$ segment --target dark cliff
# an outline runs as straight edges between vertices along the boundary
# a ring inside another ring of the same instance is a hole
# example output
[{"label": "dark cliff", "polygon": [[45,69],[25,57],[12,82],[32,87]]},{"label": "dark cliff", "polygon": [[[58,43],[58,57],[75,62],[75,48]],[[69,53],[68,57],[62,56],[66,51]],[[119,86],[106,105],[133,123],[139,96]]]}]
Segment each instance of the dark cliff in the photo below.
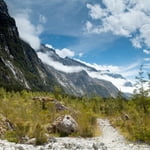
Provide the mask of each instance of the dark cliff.
[{"label": "dark cliff", "polygon": [[35,51],[26,43],[19,38],[19,36],[15,21],[9,14],[8,11],[7,6],[3,0],[0,0],[0,86],[9,89],[18,90],[26,88],[26,89],[39,90],[47,90],[49,91],[53,89],[54,85],[56,85],[54,78],[50,73],[46,71],[43,64],[39,58],[37,56]]}]

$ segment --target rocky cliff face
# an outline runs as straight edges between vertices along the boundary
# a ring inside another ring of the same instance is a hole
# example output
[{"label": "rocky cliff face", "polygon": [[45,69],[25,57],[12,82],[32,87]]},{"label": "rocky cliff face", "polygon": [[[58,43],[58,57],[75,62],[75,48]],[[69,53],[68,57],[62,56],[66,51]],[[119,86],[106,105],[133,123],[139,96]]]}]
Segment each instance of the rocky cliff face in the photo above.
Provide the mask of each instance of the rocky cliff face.
[{"label": "rocky cliff face", "polygon": [[0,0],[0,87],[4,87],[8,89],[18,90],[26,88],[26,89],[39,90],[52,90],[54,84],[56,84],[54,79],[52,75],[44,69],[44,66],[40,60],[37,56],[34,50],[26,43],[21,40],[20,40],[19,36],[15,22],[15,20],[9,15],[7,7],[4,1]]}]

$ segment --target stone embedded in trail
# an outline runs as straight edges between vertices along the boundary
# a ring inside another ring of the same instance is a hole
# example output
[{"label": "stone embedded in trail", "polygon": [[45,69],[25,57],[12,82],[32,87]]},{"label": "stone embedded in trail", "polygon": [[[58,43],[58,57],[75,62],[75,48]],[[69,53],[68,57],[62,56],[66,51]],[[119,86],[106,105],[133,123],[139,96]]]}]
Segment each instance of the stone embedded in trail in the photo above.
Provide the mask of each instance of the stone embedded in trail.
[{"label": "stone embedded in trail", "polygon": [[107,148],[104,143],[100,142],[101,143],[93,143],[93,146],[94,150],[107,150]]}]

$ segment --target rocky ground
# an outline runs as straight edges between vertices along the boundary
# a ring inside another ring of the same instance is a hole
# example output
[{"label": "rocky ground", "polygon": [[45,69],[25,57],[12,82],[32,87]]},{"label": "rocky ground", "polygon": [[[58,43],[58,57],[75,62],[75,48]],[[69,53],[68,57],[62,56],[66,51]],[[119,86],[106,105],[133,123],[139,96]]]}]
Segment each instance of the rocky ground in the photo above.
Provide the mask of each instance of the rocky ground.
[{"label": "rocky ground", "polygon": [[26,145],[20,144],[11,143],[6,141],[0,141],[0,150],[150,150],[150,145],[142,144],[138,144],[127,142],[122,135],[120,135],[116,129],[111,126],[108,120],[101,119],[97,119],[98,123],[102,131],[102,135],[100,137],[92,138],[68,138],[70,137],[62,138],[53,138],[49,139],[49,143],[45,145],[41,146]]}]

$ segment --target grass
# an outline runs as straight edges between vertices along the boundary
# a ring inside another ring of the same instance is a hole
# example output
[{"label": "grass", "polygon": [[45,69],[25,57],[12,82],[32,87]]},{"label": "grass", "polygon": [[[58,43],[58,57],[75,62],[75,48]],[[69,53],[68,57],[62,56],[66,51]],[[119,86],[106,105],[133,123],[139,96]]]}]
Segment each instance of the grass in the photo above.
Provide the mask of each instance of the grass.
[{"label": "grass", "polygon": [[[27,136],[30,138],[37,138],[36,144],[44,144],[47,140],[47,136],[62,136],[58,133],[49,133],[47,129],[54,120],[59,116],[66,114],[70,114],[78,123],[80,128],[77,133],[74,133],[68,136],[76,136],[87,137],[100,136],[101,132],[98,127],[96,122],[96,118],[101,117],[107,118],[111,121],[112,125],[118,128],[126,138],[132,141],[139,141],[147,143],[150,143],[150,98],[144,98],[144,100],[139,98],[134,98],[128,101],[120,98],[114,99],[111,98],[107,99],[103,99],[99,97],[95,97],[89,98],[85,97],[79,98],[66,95],[52,93],[42,92],[30,92],[26,91],[18,92],[8,92],[1,88],[0,91],[0,114],[5,117],[13,123],[15,130],[11,131],[9,130],[5,133],[4,138],[10,141],[21,143],[22,137]],[[56,98],[67,107],[70,109],[63,111],[57,111],[55,105],[52,103],[46,103],[46,109],[42,109],[42,105],[40,101],[33,101],[32,98],[35,97],[47,97]],[[126,119],[125,115],[129,116]]]},{"label": "grass", "polygon": [[[45,104],[46,109],[42,109],[42,103],[39,101],[35,101],[31,99],[34,97],[48,97],[55,98],[55,95],[51,93],[39,92],[29,92],[25,91],[19,92],[7,92],[3,89],[0,89],[0,114],[1,114],[13,123],[15,129],[13,131],[9,131],[9,130],[5,133],[4,138],[10,141],[21,143],[22,139],[22,137],[27,136],[30,138],[36,138],[36,144],[41,144],[46,142],[47,140],[46,135],[53,136],[57,134],[53,133],[55,134],[51,133],[50,135],[47,129],[54,120],[59,116],[65,115],[66,114],[70,114],[77,121],[80,127],[79,131],[72,136],[92,137],[93,135],[93,130],[96,123],[95,121],[96,119],[93,112],[88,110],[90,107],[89,103],[85,104],[82,100],[79,104],[79,99],[77,98],[72,98],[68,96],[65,97],[59,96],[59,101],[65,105],[66,107],[70,108],[69,110],[59,111],[56,110],[55,104],[50,102]],[[57,135],[60,136],[59,132]]]}]

